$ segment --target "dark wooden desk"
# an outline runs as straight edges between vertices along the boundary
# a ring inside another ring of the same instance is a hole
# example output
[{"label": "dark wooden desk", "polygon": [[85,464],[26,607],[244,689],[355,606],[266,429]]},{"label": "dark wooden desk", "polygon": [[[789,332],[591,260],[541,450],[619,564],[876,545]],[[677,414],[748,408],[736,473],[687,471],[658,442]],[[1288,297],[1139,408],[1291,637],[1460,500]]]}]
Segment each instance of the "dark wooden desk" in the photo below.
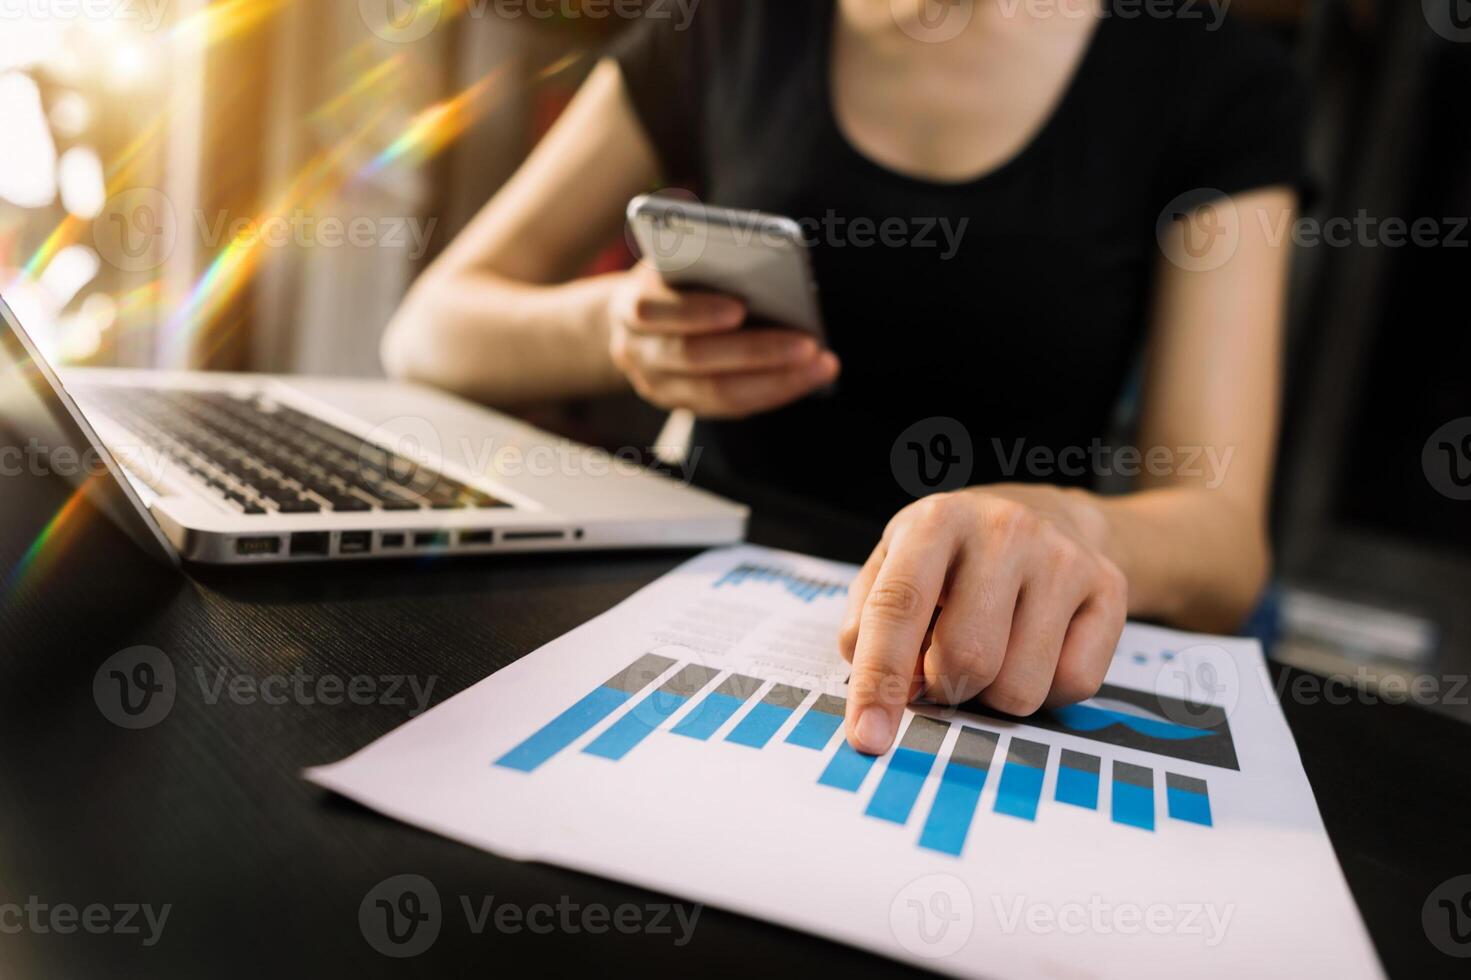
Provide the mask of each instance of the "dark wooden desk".
[{"label": "dark wooden desk", "polygon": [[[221,676],[405,677],[429,684],[435,704],[622,599],[684,558],[680,553],[526,557],[173,573],[146,563],[107,523],[84,511],[49,532],[48,542],[17,572],[18,563],[67,496],[64,488],[27,478],[0,478],[0,568],[5,570],[0,626],[0,903],[172,905],[160,943],[143,949],[140,936],[0,932],[0,977],[179,976],[490,975],[535,967],[547,974],[891,976],[901,968],[848,948],[724,912],[705,910],[685,947],[666,935],[471,932],[460,909],[460,896],[512,903],[645,904],[661,898],[621,884],[551,867],[510,862],[379,817],[301,781],[301,768],[343,757],[408,719],[411,704],[241,703],[208,695]],[[1410,707],[1287,701],[1287,711],[1341,862],[1385,963],[1395,977],[1465,976],[1468,964],[1435,950],[1421,925],[1421,906],[1436,884],[1471,870],[1471,729]],[[358,905],[376,882],[406,871],[429,877],[445,901],[445,925],[431,950],[414,960],[389,960],[368,947],[358,926]],[[177,671],[177,698],[167,718],[148,730],[126,731],[105,720],[93,697],[93,676],[110,654],[141,644],[164,650]],[[754,540],[860,560],[874,532],[817,515],[760,506]]]}]

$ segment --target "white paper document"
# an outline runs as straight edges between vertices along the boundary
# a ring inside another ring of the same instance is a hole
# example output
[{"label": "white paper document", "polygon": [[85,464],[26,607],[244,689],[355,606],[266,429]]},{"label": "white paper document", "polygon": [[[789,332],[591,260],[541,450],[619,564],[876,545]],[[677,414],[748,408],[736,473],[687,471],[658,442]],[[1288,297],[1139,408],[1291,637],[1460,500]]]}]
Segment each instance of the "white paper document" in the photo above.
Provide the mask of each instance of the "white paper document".
[{"label": "white paper document", "polygon": [[1339,869],[1257,643],[1129,625],[1100,694],[1087,702],[1017,722],[977,710],[919,706],[907,713],[894,749],[877,759],[850,750],[841,733],[847,666],[834,642],[855,567],[762,548],[737,547],[706,552],[599,616],[335,765],[310,770],[309,779],[388,815],[508,857],[558,863],[780,923],[942,972],[996,978],[1379,977],[1382,970]]}]

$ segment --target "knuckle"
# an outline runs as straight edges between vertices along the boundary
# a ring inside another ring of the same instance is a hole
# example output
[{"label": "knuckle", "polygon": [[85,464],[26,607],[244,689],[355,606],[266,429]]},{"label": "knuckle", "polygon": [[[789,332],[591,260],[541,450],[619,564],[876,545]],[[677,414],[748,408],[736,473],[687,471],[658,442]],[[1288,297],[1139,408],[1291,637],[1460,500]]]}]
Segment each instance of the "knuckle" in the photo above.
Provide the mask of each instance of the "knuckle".
[{"label": "knuckle", "polygon": [[1069,661],[1059,664],[1053,682],[1053,689],[1058,699],[1070,703],[1082,701],[1092,697],[1097,694],[1102,684],[1104,671],[1098,667],[1086,662]]},{"label": "knuckle", "polygon": [[1128,580],[1122,570],[1111,560],[1104,558],[1099,561],[1098,579],[1099,583],[1099,594],[1103,601],[1111,605],[1126,606],[1128,594]]},{"label": "knuckle", "polygon": [[909,680],[888,669],[882,663],[866,662],[855,662],[849,681],[849,695],[860,703],[902,704],[908,702]]},{"label": "knuckle", "polygon": [[[954,703],[963,700],[989,685],[995,680],[1000,668],[999,659],[986,656],[979,647],[967,648],[954,645],[947,637],[946,641],[932,644],[926,654],[926,673],[931,695],[938,694],[943,702]],[[939,691],[932,690],[938,684]]]},{"label": "knuckle", "polygon": [[845,659],[851,662],[857,644],[859,633],[859,625],[855,617],[846,621],[839,630],[838,638],[839,648]]},{"label": "knuckle", "polygon": [[1055,571],[1065,571],[1078,565],[1084,558],[1082,547],[1070,537],[1059,531],[1052,531],[1044,536],[1042,547],[1043,558],[1047,566]]},{"label": "knuckle", "polygon": [[915,582],[906,578],[890,577],[876,583],[870,592],[865,603],[865,611],[889,616],[902,617],[911,615],[919,611],[923,598],[921,590]]},{"label": "knuckle", "polygon": [[927,530],[941,530],[952,526],[960,515],[960,499],[955,493],[938,493],[924,498],[912,505],[914,512],[913,518],[916,525]]},{"label": "knuckle", "polygon": [[998,499],[992,501],[986,509],[985,518],[986,529],[993,534],[1010,538],[1034,534],[1038,530],[1039,520],[1029,507],[1010,501]]},{"label": "knuckle", "polygon": [[937,637],[932,645],[931,652],[938,651],[941,663],[946,670],[960,670],[977,675],[984,675],[988,684],[996,676],[1000,666],[1000,651],[994,651],[983,631],[974,627],[944,630],[943,635]]},{"label": "knuckle", "polygon": [[987,689],[985,700],[993,708],[1005,714],[1020,717],[1028,716],[1039,710],[1045,700],[1046,692],[1012,685]]}]

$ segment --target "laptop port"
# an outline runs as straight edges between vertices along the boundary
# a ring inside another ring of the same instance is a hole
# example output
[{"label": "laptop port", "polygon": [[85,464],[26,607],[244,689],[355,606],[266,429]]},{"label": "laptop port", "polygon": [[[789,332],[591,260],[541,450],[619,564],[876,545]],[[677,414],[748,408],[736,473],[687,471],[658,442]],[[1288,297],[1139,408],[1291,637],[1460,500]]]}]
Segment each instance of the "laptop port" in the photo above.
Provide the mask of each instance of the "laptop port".
[{"label": "laptop port", "polygon": [[371,549],[372,533],[368,531],[361,531],[357,532],[342,532],[339,547],[339,553],[344,555],[368,553]]},{"label": "laptop port", "polygon": [[422,532],[414,535],[414,546],[421,548],[447,548],[450,544],[450,534],[446,532]]},{"label": "laptop port", "polygon": [[470,531],[472,532],[461,532],[459,539],[460,544],[466,546],[488,546],[493,544],[494,535],[492,531]]},{"label": "laptop port", "polygon": [[327,556],[330,552],[331,535],[327,532],[298,532],[291,535],[290,552],[291,556]]},{"label": "laptop port", "polygon": [[559,530],[539,530],[529,531],[507,531],[502,533],[502,539],[505,543],[556,540],[562,540],[566,538],[566,532]]},{"label": "laptop port", "polygon": [[235,550],[237,555],[246,556],[269,555],[279,554],[281,547],[281,539],[277,537],[244,537],[236,539]]},{"label": "laptop port", "polygon": [[380,540],[380,548],[385,549],[396,549],[403,548],[406,542],[406,536],[402,533],[384,533]]}]

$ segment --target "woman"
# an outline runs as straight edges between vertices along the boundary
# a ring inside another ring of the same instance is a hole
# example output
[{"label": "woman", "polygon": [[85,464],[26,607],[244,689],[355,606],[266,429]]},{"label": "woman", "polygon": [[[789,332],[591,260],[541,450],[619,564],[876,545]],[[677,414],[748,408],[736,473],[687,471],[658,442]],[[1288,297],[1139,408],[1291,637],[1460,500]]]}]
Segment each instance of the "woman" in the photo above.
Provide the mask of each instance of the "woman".
[{"label": "woman", "polygon": [[[651,16],[628,31],[514,179],[417,283],[384,342],[390,371],[497,403],[632,388],[656,406],[692,410],[704,466],[892,519],[857,579],[839,645],[853,664],[847,733],[856,749],[879,753],[891,744],[904,706],[917,692],[950,703],[975,697],[1016,716],[1096,692],[1128,614],[1207,631],[1234,629],[1255,602],[1270,565],[1265,519],[1274,447],[1286,253],[1281,234],[1297,205],[1299,87],[1281,52],[1237,26],[1210,21],[1208,7],[1077,0],[935,4],[930,0],[704,0],[688,25]],[[817,232],[813,252],[831,350],[787,330],[746,327],[738,300],[667,288],[648,267],[594,278],[571,278],[619,229],[628,198],[651,187],[682,183],[710,204],[787,214]],[[955,418],[972,438],[971,487],[915,500],[905,495],[889,463],[896,436],[917,421]],[[1136,358],[1144,354],[1136,492],[1104,498],[1084,488],[1110,465],[1061,466],[1098,449]],[[950,228],[953,242],[924,245],[923,228]],[[893,235],[858,234],[886,223]]]}]

